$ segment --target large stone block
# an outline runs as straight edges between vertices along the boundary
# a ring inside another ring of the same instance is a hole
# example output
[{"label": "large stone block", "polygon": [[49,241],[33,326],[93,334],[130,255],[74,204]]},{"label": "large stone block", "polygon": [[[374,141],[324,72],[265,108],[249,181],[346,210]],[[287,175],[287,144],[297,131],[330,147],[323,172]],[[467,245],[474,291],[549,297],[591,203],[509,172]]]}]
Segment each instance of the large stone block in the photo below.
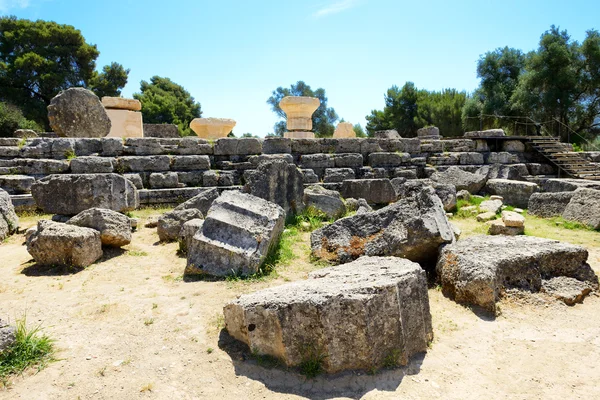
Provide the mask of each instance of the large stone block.
[{"label": "large stone block", "polygon": [[121,247],[130,244],[132,238],[130,218],[118,212],[107,209],[97,208],[91,208],[78,214],[67,221],[67,224],[81,227],[90,228],[100,232],[100,238],[103,245],[115,247]]},{"label": "large stone block", "polygon": [[274,161],[265,161],[260,164],[255,172],[247,176],[244,191],[258,197],[269,201],[279,205],[289,214],[291,213],[295,214],[301,212],[303,208],[303,197],[304,193],[303,178],[303,173],[294,165],[281,160]]},{"label": "large stone block", "polygon": [[574,192],[557,192],[541,193],[535,192],[530,196],[528,206],[528,214],[546,218],[558,216],[561,216],[574,194]]},{"label": "large stone block", "polygon": [[201,230],[197,232],[189,243],[186,273],[191,274],[208,274],[218,276],[224,276],[232,274],[249,275],[255,274],[262,265],[268,254],[276,244],[284,228],[285,212],[280,206],[255,196],[235,191],[227,191],[213,202]]},{"label": "large stone block", "polygon": [[334,154],[309,154],[307,155],[302,155],[300,158],[300,168],[307,168],[311,169],[318,168],[335,168]]},{"label": "large stone block", "polygon": [[169,171],[170,167],[170,157],[165,155],[159,155],[155,156],[139,156],[119,157],[117,160],[116,170],[123,173],[128,172],[158,172]]},{"label": "large stone block", "polygon": [[339,192],[333,190],[329,190],[317,185],[308,187],[304,191],[304,202],[307,207],[311,207],[323,213],[329,218],[338,218],[342,216],[346,213],[346,207],[341,197]]},{"label": "large stone block", "polygon": [[262,145],[264,155],[265,154],[288,154],[292,152],[292,139],[287,138],[275,137],[268,137],[263,140]]},{"label": "large stone block", "polygon": [[105,109],[96,95],[92,92],[83,88],[71,88],[61,92],[55,97],[51,101],[48,107],[48,117],[50,125],[55,132],[60,136],[67,137],[105,137],[111,131],[111,121]]},{"label": "large stone block", "polygon": [[396,200],[396,193],[389,179],[355,179],[353,180],[345,180],[342,186],[341,193],[344,198],[362,198],[371,204],[386,204]]},{"label": "large stone block", "polygon": [[342,182],[349,179],[355,179],[355,171],[351,168],[325,168],[325,173],[323,178],[323,182],[327,183],[331,183]]},{"label": "large stone block", "polygon": [[72,174],[70,175],[51,175],[35,183],[32,187],[32,194],[38,207],[48,213],[66,215],[75,215],[87,209],[96,207],[109,209],[121,212],[129,211],[139,207],[139,196],[136,188],[130,181],[117,174]]},{"label": "large stone block", "polygon": [[10,194],[23,194],[30,193],[32,185],[35,183],[35,178],[25,175],[0,175],[0,189],[4,190]]},{"label": "large stone block", "polygon": [[15,212],[14,206],[8,193],[0,188],[0,241],[4,240],[8,236],[16,232],[19,226],[19,221],[18,217]]},{"label": "large stone block", "polygon": [[489,194],[501,196],[506,204],[522,208],[527,208],[531,195],[539,190],[538,185],[532,182],[516,181],[504,179],[491,179],[487,181],[486,190]]},{"label": "large stone block", "polygon": [[179,129],[177,125],[173,124],[143,124],[143,129],[144,137],[157,138],[180,138]]},{"label": "large stone block", "polygon": [[118,97],[114,97],[104,96],[102,99],[102,104],[105,108],[109,109],[124,110],[137,111],[141,111],[142,105],[140,101],[135,99],[130,99]]},{"label": "large stone block", "polygon": [[329,373],[358,369],[373,370],[388,364],[406,365],[413,356],[426,350],[433,337],[425,273],[417,264],[399,258],[364,257],[352,263],[311,272],[308,280],[283,285],[244,295],[224,307],[226,329],[231,336],[245,343],[256,352],[276,357],[289,366],[299,366],[312,354],[322,357],[324,370]]},{"label": "large stone block", "polygon": [[410,196],[406,197],[391,205],[373,212],[344,218],[313,232],[311,236],[312,252],[314,256],[337,263],[346,263],[363,255],[376,256],[397,256],[420,262],[431,262],[437,258],[439,245],[454,241],[453,231],[448,221],[442,204],[432,188],[426,187]]},{"label": "large stone block", "polygon": [[38,221],[37,231],[31,236],[27,242],[27,250],[38,265],[58,266],[87,267],[102,257],[103,253],[100,232],[93,229],[81,227],[45,220]]},{"label": "large stone block", "polygon": [[142,113],[140,112],[118,109],[108,109],[106,110],[111,122],[111,129],[109,133],[106,137],[129,138],[140,138],[144,137],[143,126]]},{"label": "large stone block", "polygon": [[262,144],[260,140],[256,138],[224,138],[216,140],[214,148],[214,155],[243,155],[262,154]]},{"label": "large stone block", "polygon": [[179,175],[175,172],[166,172],[162,173],[151,173],[149,177],[149,184],[150,188],[154,189],[175,188],[179,187]]},{"label": "large stone block", "polygon": [[573,196],[563,212],[563,217],[567,220],[576,221],[585,224],[593,229],[600,230],[600,190],[589,189],[585,188],[580,188],[574,192]]},{"label": "large stone block", "polygon": [[113,164],[115,160],[109,157],[101,157],[89,156],[87,157],[78,157],[71,160],[70,163],[71,172],[75,174],[109,173],[111,173],[115,170]]},{"label": "large stone block", "polygon": [[363,167],[363,156],[358,153],[349,153],[345,154],[334,154],[334,163],[336,168],[358,168]]},{"label": "large stone block", "polygon": [[464,171],[457,167],[451,167],[446,170],[447,171],[434,173],[430,178],[434,181],[441,183],[451,184],[455,186],[457,191],[462,190],[466,190],[473,194],[475,194],[482,190],[486,183],[487,179],[486,175],[476,174]]},{"label": "large stone block", "polygon": [[464,137],[472,138],[485,137],[502,137],[506,136],[506,135],[503,129],[488,129],[490,130],[479,131],[475,131],[465,132]]},{"label": "large stone block", "polygon": [[165,213],[158,220],[157,231],[160,241],[174,241],[179,238],[183,225],[187,222],[194,219],[203,219],[203,214],[199,209],[193,208],[187,209],[178,209]]},{"label": "large stone block", "polygon": [[201,211],[203,215],[207,215],[210,208],[215,199],[219,197],[219,193],[218,189],[214,188],[208,188],[204,189],[200,189],[200,193],[196,194],[195,196],[184,202],[175,208],[175,210],[193,209],[193,208],[197,209]]},{"label": "large stone block", "polygon": [[591,288],[598,290],[598,279],[587,263],[588,253],[583,247],[541,238],[526,236],[474,236],[444,247],[437,264],[437,270],[444,293],[458,302],[476,305],[492,311],[496,311],[496,304],[505,289],[514,288],[532,292],[540,291],[544,281],[556,277],[567,277],[584,282]]},{"label": "large stone block", "polygon": [[207,170],[211,168],[210,158],[206,155],[190,155],[188,156],[172,156],[171,161],[171,169],[175,171],[186,171],[203,170]]},{"label": "large stone block", "polygon": [[399,153],[379,152],[369,154],[368,158],[370,166],[375,168],[380,167],[388,168],[397,167],[410,162],[410,154],[406,153]]}]

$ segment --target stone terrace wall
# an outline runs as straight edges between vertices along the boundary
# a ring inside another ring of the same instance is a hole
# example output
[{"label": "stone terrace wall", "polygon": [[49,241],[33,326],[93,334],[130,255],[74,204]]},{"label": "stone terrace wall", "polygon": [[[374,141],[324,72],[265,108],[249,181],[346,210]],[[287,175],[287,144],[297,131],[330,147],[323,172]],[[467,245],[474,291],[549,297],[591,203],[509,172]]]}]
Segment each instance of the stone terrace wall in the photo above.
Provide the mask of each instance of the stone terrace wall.
[{"label": "stone terrace wall", "polygon": [[194,195],[200,187],[215,187],[228,188],[244,185],[245,171],[255,169],[260,161],[272,158],[281,158],[294,163],[304,171],[306,184],[319,183],[335,189],[346,179],[391,178],[397,177],[416,178],[428,177],[436,170],[442,170],[454,165],[473,173],[484,165],[493,164],[496,177],[520,179],[528,175],[546,175],[554,173],[553,167],[546,165],[540,155],[530,150],[523,142],[512,140],[500,142],[464,139],[444,140],[394,139],[341,139],[229,138],[210,141],[190,137],[186,138],[110,138],[92,139],[40,138],[24,140],[16,138],[0,138],[0,187],[14,195],[27,195],[34,181],[50,174],[118,172],[130,179],[139,190],[142,204],[163,203],[177,203]]}]

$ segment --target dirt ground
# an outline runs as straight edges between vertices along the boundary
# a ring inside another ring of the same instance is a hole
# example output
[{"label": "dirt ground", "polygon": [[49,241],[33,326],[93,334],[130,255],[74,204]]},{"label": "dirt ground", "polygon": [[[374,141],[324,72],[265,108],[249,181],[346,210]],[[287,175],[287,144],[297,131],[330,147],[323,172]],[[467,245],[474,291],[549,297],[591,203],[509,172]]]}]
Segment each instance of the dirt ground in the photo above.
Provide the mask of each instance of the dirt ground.
[{"label": "dirt ground", "polygon": [[[501,304],[502,314],[495,319],[478,314],[447,299],[435,287],[429,291],[435,338],[430,350],[403,368],[379,371],[375,376],[358,371],[308,380],[295,372],[260,366],[253,360],[242,360],[241,353],[223,350],[222,306],[241,293],[304,278],[309,271],[319,267],[308,263],[308,233],[296,245],[297,259],[287,266],[279,268],[277,277],[255,282],[199,281],[186,283],[182,278],[186,260],[176,255],[177,244],[159,244],[156,230],[142,227],[134,236],[132,244],[123,250],[107,251],[101,261],[77,273],[41,270],[33,265],[19,234],[0,245],[0,315],[15,319],[26,315],[29,325],[42,324],[45,332],[56,340],[58,360],[41,371],[28,371],[24,376],[15,378],[8,388],[0,389],[0,399],[272,399],[276,398],[459,399],[600,399],[600,297],[593,295],[573,308],[542,297],[504,300]],[[600,273],[600,232],[586,232],[585,243],[599,244],[590,249],[590,265]],[[35,218],[24,218],[21,226],[34,226]],[[457,221],[467,233],[474,230],[466,222]]]}]

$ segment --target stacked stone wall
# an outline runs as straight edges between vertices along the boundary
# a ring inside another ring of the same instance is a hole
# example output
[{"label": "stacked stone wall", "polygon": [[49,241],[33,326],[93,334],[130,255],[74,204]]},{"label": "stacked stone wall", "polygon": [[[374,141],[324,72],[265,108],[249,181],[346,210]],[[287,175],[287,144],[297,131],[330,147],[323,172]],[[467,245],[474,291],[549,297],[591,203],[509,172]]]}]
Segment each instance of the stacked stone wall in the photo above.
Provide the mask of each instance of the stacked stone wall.
[{"label": "stacked stone wall", "polygon": [[545,163],[543,158],[518,140],[493,141],[464,139],[441,140],[397,139],[343,139],[229,138],[210,141],[189,137],[185,138],[86,138],[78,139],[56,138],[36,138],[32,139],[0,138],[0,187],[17,196],[28,195],[32,182],[51,174],[88,173],[119,173],[131,180],[140,191],[142,204],[179,202],[192,196],[202,187],[234,188],[244,184],[249,170],[254,170],[262,160],[277,158],[296,164],[303,171],[306,184],[318,183],[336,189],[347,179],[396,178],[424,178],[439,170],[454,166],[473,172],[485,165],[495,165],[510,170],[516,179],[529,175],[547,175],[553,173],[553,168]]}]

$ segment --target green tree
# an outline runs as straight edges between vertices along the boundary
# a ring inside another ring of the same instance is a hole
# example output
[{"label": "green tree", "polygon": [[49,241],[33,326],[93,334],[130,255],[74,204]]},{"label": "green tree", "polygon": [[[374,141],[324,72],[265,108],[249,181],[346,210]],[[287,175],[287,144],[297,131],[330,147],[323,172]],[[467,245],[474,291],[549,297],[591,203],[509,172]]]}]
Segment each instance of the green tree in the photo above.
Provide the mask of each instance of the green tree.
[{"label": "green tree", "polygon": [[146,123],[163,124],[174,124],[178,125],[180,132],[184,137],[193,134],[189,126],[190,122],[195,118],[200,118],[202,114],[200,103],[197,103],[187,90],[180,85],[172,81],[168,78],[153,76],[149,82],[145,81],[141,81],[141,93],[134,94],[134,98],[138,100],[142,103],[142,110],[143,118]]},{"label": "green tree", "polygon": [[279,103],[285,96],[300,96],[315,97],[319,99],[321,103],[319,107],[312,116],[313,122],[313,129],[316,137],[332,137],[335,130],[335,123],[338,119],[338,116],[333,108],[328,108],[327,105],[328,100],[326,96],[326,92],[323,88],[319,88],[313,91],[309,85],[302,81],[299,81],[295,84],[293,84],[288,88],[279,87],[273,91],[267,102],[278,116],[285,120],[277,122],[274,126],[275,135],[282,136],[286,131],[285,112],[279,107]]},{"label": "green tree", "polygon": [[31,129],[39,132],[43,130],[38,124],[25,118],[19,108],[16,107],[7,103],[0,102],[0,137],[12,137],[15,130],[20,129]]},{"label": "green tree", "polygon": [[370,115],[366,117],[367,121],[366,128],[370,135],[379,130],[396,129],[402,137],[416,137],[417,130],[422,127],[434,125],[440,128],[441,135],[450,136],[457,136],[462,134],[461,115],[467,97],[465,92],[460,92],[455,89],[447,89],[440,92],[433,91],[431,92],[423,89],[419,90],[412,82],[408,82],[400,89],[394,85],[387,92],[385,96],[385,106],[383,110],[373,110]]},{"label": "green tree", "polygon": [[35,121],[48,128],[47,108],[52,98],[62,90],[72,87],[87,87],[95,76],[96,62],[99,52],[95,45],[87,44],[80,31],[69,25],[62,25],[51,21],[19,19],[12,17],[0,17],[0,100],[19,106],[26,118]]},{"label": "green tree", "polygon": [[360,124],[356,123],[358,124],[353,125],[353,129],[356,135],[356,137],[363,138],[367,137],[367,135],[366,133]]},{"label": "green tree", "polygon": [[572,40],[566,30],[562,31],[554,25],[542,35],[537,51],[530,53],[526,62],[525,73],[521,75],[517,88],[511,99],[514,106],[523,110],[539,122],[555,121],[558,122],[544,125],[555,135],[561,134],[565,140],[569,131],[590,136],[600,128],[600,36],[597,30],[589,30],[582,45]]},{"label": "green tree", "polygon": [[502,128],[514,133],[514,127],[523,128],[523,125],[514,125],[515,118],[523,114],[523,110],[514,106],[510,100],[516,89],[519,79],[525,68],[526,57],[521,50],[505,47],[488,52],[479,59],[477,66],[477,75],[481,80],[480,86],[472,96],[470,96],[463,110],[462,117],[463,127],[467,130]]},{"label": "green tree", "polygon": [[121,94],[121,90],[127,83],[130,70],[125,68],[119,63],[114,62],[109,65],[104,66],[102,72],[99,73],[95,71],[89,83],[88,88],[94,92],[97,96],[101,98],[105,96],[116,97],[120,97]]}]

